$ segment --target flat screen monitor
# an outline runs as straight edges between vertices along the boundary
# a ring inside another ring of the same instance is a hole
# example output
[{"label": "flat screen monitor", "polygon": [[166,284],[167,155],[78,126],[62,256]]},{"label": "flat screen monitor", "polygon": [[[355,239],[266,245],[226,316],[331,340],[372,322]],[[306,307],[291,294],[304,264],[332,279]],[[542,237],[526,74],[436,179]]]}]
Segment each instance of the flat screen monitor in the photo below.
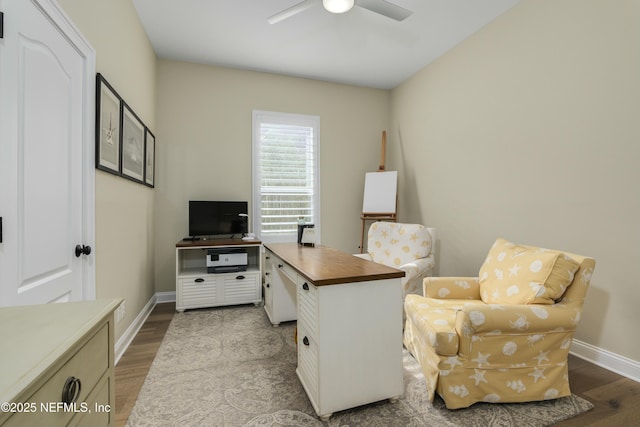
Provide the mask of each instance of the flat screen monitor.
[{"label": "flat screen monitor", "polygon": [[228,236],[241,235],[248,232],[248,203],[245,201],[189,201],[189,235],[193,237],[210,236]]}]

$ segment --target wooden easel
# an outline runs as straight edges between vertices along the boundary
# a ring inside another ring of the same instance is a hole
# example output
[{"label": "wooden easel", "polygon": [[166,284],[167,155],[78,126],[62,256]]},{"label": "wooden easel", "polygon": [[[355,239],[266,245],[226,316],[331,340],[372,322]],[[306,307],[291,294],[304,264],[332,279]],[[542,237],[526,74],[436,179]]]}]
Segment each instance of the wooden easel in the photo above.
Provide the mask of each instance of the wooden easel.
[{"label": "wooden easel", "polygon": [[386,143],[386,130],[382,130],[382,138],[381,155],[381,159],[378,171],[385,171],[385,163]]},{"label": "wooden easel", "polygon": [[[397,212],[377,212],[373,213],[369,212],[363,212],[361,215],[362,225],[360,253],[363,253],[364,249],[364,243],[365,227],[366,221],[390,221],[395,222],[397,219]],[[385,163],[386,141],[386,131],[383,130],[382,135],[381,160],[379,165],[378,172],[385,172]],[[397,205],[397,194],[396,196],[396,207]]]},{"label": "wooden easel", "polygon": [[363,213],[361,217],[362,221],[362,231],[361,238],[360,253],[364,253],[364,243],[365,227],[366,221],[387,221],[396,222],[397,218],[396,217],[396,213],[380,214],[367,214]]}]

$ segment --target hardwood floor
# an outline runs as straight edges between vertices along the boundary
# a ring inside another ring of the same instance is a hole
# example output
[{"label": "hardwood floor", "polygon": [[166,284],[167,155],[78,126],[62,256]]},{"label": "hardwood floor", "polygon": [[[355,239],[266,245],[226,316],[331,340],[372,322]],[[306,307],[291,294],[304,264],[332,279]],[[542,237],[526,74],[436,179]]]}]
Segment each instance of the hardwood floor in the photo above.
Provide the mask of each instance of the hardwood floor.
[{"label": "hardwood floor", "polygon": [[115,367],[115,406],[115,427],[125,426],[129,415],[132,410],[145,378],[175,311],[175,303],[157,304]]},{"label": "hardwood floor", "polygon": [[[640,426],[640,383],[631,380],[571,355],[569,361],[569,374],[572,391],[596,405],[593,410],[558,424],[561,427],[589,426],[594,427],[625,427]],[[115,368],[116,402],[115,425],[118,427],[126,425],[127,419],[134,405],[147,373],[175,311],[175,303],[163,303],[156,306]]]},{"label": "hardwood floor", "polygon": [[594,404],[595,408],[584,414],[559,423],[558,426],[563,427],[592,426],[625,427],[640,426],[640,383],[634,381],[593,364],[577,357],[569,355],[569,379],[572,392]]}]

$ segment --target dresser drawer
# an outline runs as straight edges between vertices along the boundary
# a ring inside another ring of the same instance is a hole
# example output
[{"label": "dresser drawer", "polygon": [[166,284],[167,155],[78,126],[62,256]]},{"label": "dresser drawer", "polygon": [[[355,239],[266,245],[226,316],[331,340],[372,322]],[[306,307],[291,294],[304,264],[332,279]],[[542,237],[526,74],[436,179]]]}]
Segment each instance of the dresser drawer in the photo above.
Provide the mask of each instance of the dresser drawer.
[{"label": "dresser drawer", "polygon": [[[107,323],[97,332],[56,372],[32,395],[24,401],[37,406],[37,410],[32,413],[22,413],[14,414],[3,426],[11,427],[18,426],[41,426],[66,425],[75,414],[81,413],[87,403],[87,398],[103,375],[109,370],[109,332]],[[77,378],[80,390],[74,405],[69,406],[66,410],[62,407],[57,406],[56,402],[61,402],[65,383],[71,377]],[[48,412],[42,408],[48,408]],[[108,403],[108,396],[105,402]]]},{"label": "dresser drawer", "polygon": [[111,418],[115,416],[114,402],[109,402],[110,390],[113,385],[109,376],[105,376],[99,383],[95,390],[87,397],[87,407],[90,411],[77,414],[69,425],[71,427],[106,427],[111,425]]}]

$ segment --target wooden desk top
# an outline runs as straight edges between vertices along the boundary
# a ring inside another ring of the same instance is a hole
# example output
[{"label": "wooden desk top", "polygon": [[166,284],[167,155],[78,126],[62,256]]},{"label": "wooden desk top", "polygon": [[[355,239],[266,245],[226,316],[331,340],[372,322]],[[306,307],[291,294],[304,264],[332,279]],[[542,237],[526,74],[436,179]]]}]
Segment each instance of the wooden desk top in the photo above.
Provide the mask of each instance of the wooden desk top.
[{"label": "wooden desk top", "polygon": [[395,278],[405,277],[405,272],[360,258],[345,252],[327,247],[318,245],[314,247],[299,245],[295,243],[277,243],[263,245],[281,258],[313,284],[317,286]]}]

